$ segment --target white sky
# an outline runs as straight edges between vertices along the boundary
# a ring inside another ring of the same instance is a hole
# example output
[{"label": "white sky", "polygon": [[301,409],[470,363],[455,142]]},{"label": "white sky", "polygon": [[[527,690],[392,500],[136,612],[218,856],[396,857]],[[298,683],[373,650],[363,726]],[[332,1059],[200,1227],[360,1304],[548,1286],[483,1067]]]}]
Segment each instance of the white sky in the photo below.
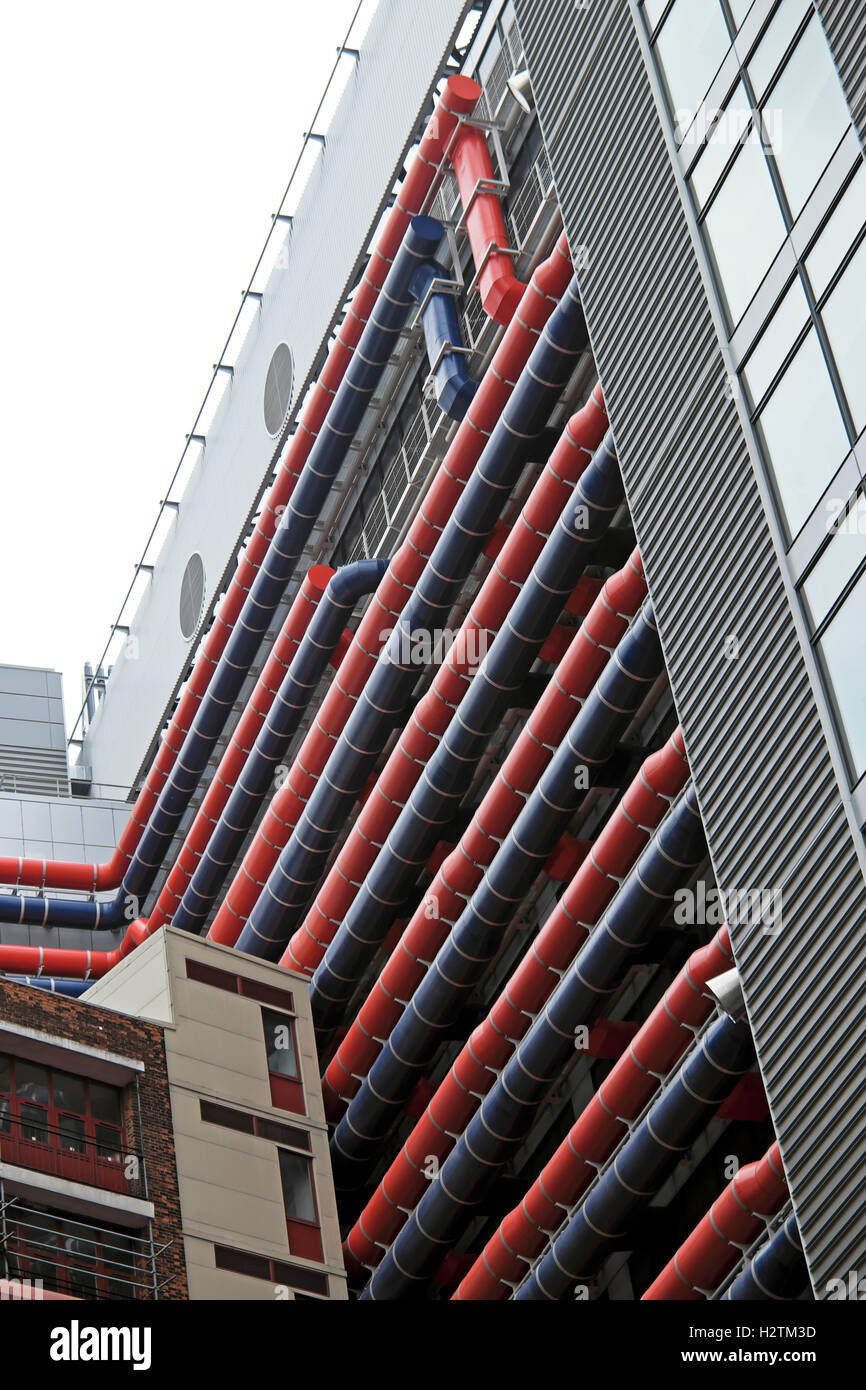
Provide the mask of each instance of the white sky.
[{"label": "white sky", "polygon": [[152,0],[146,5],[119,4],[117,0],[43,0],[0,7],[0,128],[4,129],[0,231],[0,295],[2,299],[2,506],[0,663],[54,667],[63,672],[67,725],[80,707],[82,663],[100,656],[245,288],[357,0]]}]

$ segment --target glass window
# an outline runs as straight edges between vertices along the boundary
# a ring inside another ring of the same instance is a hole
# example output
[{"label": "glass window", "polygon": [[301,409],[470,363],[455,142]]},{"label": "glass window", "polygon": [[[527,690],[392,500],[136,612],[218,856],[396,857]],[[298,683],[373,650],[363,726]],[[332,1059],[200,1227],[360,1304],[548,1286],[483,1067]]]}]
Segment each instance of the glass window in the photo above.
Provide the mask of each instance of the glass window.
[{"label": "glass window", "polygon": [[317,1217],[313,1191],[311,1165],[310,1160],[288,1151],[279,1150],[280,1169],[286,1214],[288,1218],[315,1222]]},{"label": "glass window", "polygon": [[121,1122],[121,1101],[120,1092],[114,1088],[95,1082],[90,1082],[89,1088],[91,1112],[93,1119],[120,1126]]},{"label": "glass window", "polygon": [[798,334],[810,317],[809,305],[801,282],[798,275],[794,280],[751,353],[743,371],[754,408],[759,405]]},{"label": "glass window", "polygon": [[726,165],[743,138],[751,120],[752,110],[743,83],[739,83],[720,117],[690,179],[698,208],[703,207],[717,183]]},{"label": "glass window", "polygon": [[850,182],[805,261],[806,266],[813,289],[817,297],[821,297],[857,235],[866,222],[866,168],[861,160],[856,174]]},{"label": "glass window", "polygon": [[850,118],[839,78],[818,18],[813,16],[770,95],[764,109],[764,122],[794,219],[798,215],[850,123]]},{"label": "glass window", "polygon": [[294,1036],[293,1020],[289,1016],[268,1011],[263,1011],[263,1020],[268,1060],[269,1071],[295,1080],[299,1080],[299,1073]]},{"label": "glass window", "polygon": [[765,275],[786,234],[780,207],[760,144],[750,140],[741,150],[706,215],[705,228],[725,298],[732,327],[738,322]]},{"label": "glass window", "polygon": [[783,0],[746,66],[757,97],[761,98],[783,57],[785,51],[792,40],[798,25],[810,8],[809,0]]},{"label": "glass window", "polygon": [[11,1061],[8,1056],[0,1055],[0,1092],[8,1093],[11,1092],[12,1083],[11,1070]]},{"label": "glass window", "polygon": [[859,581],[821,639],[819,647],[824,659],[843,725],[851,761],[856,780],[866,771],[866,682],[863,678],[862,639],[866,626],[866,574]]},{"label": "glass window", "polygon": [[812,328],[795,355],[758,419],[767,455],[777,482],[783,508],[792,535],[796,535],[828,485],[848,450],[848,438],[816,333]]},{"label": "glass window", "polygon": [[23,1100],[31,1101],[40,1105],[48,1106],[50,1096],[48,1075],[47,1070],[43,1067],[19,1060],[15,1067],[17,1095]]},{"label": "glass window", "polygon": [[48,1111],[39,1106],[23,1103],[20,1107],[20,1132],[23,1139],[35,1142],[47,1143],[49,1139],[47,1125]]},{"label": "glass window", "polygon": [[59,1137],[59,1147],[64,1150],[82,1153],[86,1152],[85,1132],[85,1122],[83,1118],[76,1117],[69,1115],[62,1115],[58,1117]]},{"label": "glass window", "polygon": [[820,626],[835,602],[866,556],[866,497],[862,493],[847,512],[840,515],[841,499],[835,499],[836,504],[826,518],[828,529],[838,527],[836,535],[813,568],[802,587],[814,628]]},{"label": "glass window", "polygon": [[666,19],[656,42],[656,50],[666,80],[675,121],[683,133],[688,128],[727,52],[731,42],[719,0],[678,0]]},{"label": "glass window", "polygon": [[866,342],[864,338],[864,316],[866,312],[866,240],[863,240],[840,280],[823,307],[822,314],[836,363],[858,434],[866,425]]},{"label": "glass window", "polygon": [[59,1111],[68,1111],[81,1116],[86,1115],[86,1096],[84,1082],[79,1078],[60,1072],[53,1072],[52,1077],[53,1092],[55,1108]]}]

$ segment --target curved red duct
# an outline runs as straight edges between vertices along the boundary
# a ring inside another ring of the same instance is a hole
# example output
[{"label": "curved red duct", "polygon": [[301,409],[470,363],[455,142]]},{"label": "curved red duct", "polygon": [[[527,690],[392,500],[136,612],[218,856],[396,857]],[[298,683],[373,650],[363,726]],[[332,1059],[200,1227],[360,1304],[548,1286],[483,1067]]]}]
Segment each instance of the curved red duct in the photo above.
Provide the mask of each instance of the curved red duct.
[{"label": "curved red duct", "polygon": [[236,572],[217,610],[145,782],[111,859],[98,865],[0,856],[0,883],[99,892],[118,888],[186,736],[254,578],[265,556],[279,520],[328,411],[408,225],[420,209],[437,180],[437,172],[461,117],[471,113],[482,91],[472,79],[457,74],[448,79],[367,264],[344,319],[333,340],[324,367],[310,394],[253,532],[238,560]]},{"label": "curved red duct", "polygon": [[339,679],[330,689],[284,783],[273,800],[213,922],[208,938],[233,946],[288,839],[377,658],[379,651],[422,573],[437,540],[479,458],[540,333],[574,274],[564,234],[548,259],[539,265],[426,495],[404,543],[390,561],[388,572],[368,607],[340,669]]},{"label": "curved red duct", "polygon": [[424,1171],[430,1156],[443,1160],[493,1084],[497,1070],[503,1066],[594,925],[617,892],[620,879],[629,871],[689,775],[679,728],[663,748],[646,759],[570,883],[483,1022],[474,1031],[344,1243],[347,1258],[369,1266],[377,1264],[386,1246],[392,1241],[427,1186]]},{"label": "curved red duct", "polygon": [[776,1141],[761,1159],[740,1169],[669,1262],[642,1296],[642,1300],[653,1301],[662,1300],[699,1301],[715,1290],[740,1259],[743,1248],[751,1245],[765,1228],[765,1218],[776,1214],[789,1194],[778,1143]]},{"label": "curved red duct", "polygon": [[727,926],[721,927],[710,943],[693,953],[624,1052],[518,1206],[508,1214],[452,1296],[458,1300],[499,1300],[508,1298],[512,1286],[523,1278],[528,1264],[545,1249],[551,1232],[560,1225],[565,1209],[575,1204],[596,1176],[597,1165],[603,1164],[659,1086],[660,1082],[693,1042],[693,1030],[702,1025],[711,1014],[715,1004],[703,991],[707,981],[731,967],[733,959]]},{"label": "curved red duct", "polygon": [[411,716],[302,925],[293,936],[281,960],[283,966],[311,974],[321,962],[359,888],[456,711],[489,642],[502,625],[517,593],[529,574],[581,474],[608,427],[601,389],[597,383],[587,403],[571,417],[476,597],[430,687]]},{"label": "curved red duct", "polygon": [[328,1118],[336,1120],[357,1091],[426,970],[494,856],[589,691],[647,592],[639,553],[636,549],[625,566],[606,582],[508,756],[458,845],[443,863],[323,1076],[323,1093]]},{"label": "curved red duct", "polygon": [[451,144],[450,153],[464,211],[464,218],[475,265],[481,299],[486,313],[498,323],[508,325],[526,287],[515,278],[510,255],[504,251],[509,244],[499,197],[490,187],[495,180],[485,131],[476,126],[461,125]]}]

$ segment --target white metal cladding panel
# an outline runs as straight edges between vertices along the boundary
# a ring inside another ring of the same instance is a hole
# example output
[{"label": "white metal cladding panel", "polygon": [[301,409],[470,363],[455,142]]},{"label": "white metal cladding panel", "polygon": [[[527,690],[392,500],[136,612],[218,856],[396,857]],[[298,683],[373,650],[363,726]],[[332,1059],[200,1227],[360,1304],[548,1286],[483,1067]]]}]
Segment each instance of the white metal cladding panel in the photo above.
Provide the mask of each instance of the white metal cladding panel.
[{"label": "white metal cladding panel", "polygon": [[135,642],[116,661],[109,685],[87,738],[82,762],[92,768],[94,785],[123,788],[130,786],[162,722],[193,649],[181,634],[178,617],[181,580],[191,553],[202,554],[206,579],[206,610],[233,572],[236,551],[271,464],[282,452],[263,424],[263,394],[268,365],[278,343],[288,341],[294,356],[293,411],[346,294],[351,290],[355,262],[362,256],[400,168],[417,122],[447,58],[468,0],[438,0],[431,6],[411,0],[381,0],[362,46],[361,56],[330,123],[326,147],[319,153],[297,211],[283,262],[269,278],[259,310],[236,361],[234,375],[207,435],[207,446],[188,483],[179,512],[157,560],[156,569],[130,626]]},{"label": "white metal cladding panel", "polygon": [[814,0],[820,15],[845,87],[851,111],[863,142],[866,137],[866,9],[861,0]]},{"label": "white metal cladding panel", "polygon": [[[866,1206],[862,1176],[866,1164],[864,978],[866,963],[866,894],[764,508],[734,403],[727,392],[724,363],[629,7],[619,0],[594,0],[584,11],[568,0],[517,0],[517,10],[543,129],[572,248],[583,247],[588,258],[580,276],[584,308],[619,450],[631,509],[646,566],[720,889],[782,887],[785,926],[778,936],[736,926],[732,933],[761,1065],[817,1293],[826,1297],[826,1280],[866,1264]],[[725,659],[725,638],[739,636],[741,657]]]}]

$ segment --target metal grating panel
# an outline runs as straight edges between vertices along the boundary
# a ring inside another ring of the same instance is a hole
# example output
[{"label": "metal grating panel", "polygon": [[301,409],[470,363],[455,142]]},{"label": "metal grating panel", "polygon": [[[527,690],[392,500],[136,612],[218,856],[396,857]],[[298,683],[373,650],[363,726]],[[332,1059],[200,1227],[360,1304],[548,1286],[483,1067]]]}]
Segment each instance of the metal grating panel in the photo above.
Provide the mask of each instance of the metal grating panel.
[{"label": "metal grating panel", "polygon": [[853,117],[861,138],[861,143],[866,142],[866,7],[854,0],[814,0],[820,15],[844,85]]},{"label": "metal grating panel", "polygon": [[[573,0],[517,0],[517,10],[540,118],[572,248],[582,248],[581,286],[587,322],[617,441],[637,536],[644,556],[720,889],[782,887],[785,925],[777,936],[745,926],[733,932],[761,1066],[818,1298],[826,1296],[826,1280],[866,1263],[866,1208],[861,1189],[866,1150],[864,1067],[866,1050],[862,981],[866,957],[866,891],[849,821],[846,817],[773,539],[735,404],[728,392],[725,365],[630,7],[616,0],[576,6]],[[833,3],[839,32],[860,33],[854,4]],[[725,640],[734,633],[740,640],[739,660],[725,657]]]}]

